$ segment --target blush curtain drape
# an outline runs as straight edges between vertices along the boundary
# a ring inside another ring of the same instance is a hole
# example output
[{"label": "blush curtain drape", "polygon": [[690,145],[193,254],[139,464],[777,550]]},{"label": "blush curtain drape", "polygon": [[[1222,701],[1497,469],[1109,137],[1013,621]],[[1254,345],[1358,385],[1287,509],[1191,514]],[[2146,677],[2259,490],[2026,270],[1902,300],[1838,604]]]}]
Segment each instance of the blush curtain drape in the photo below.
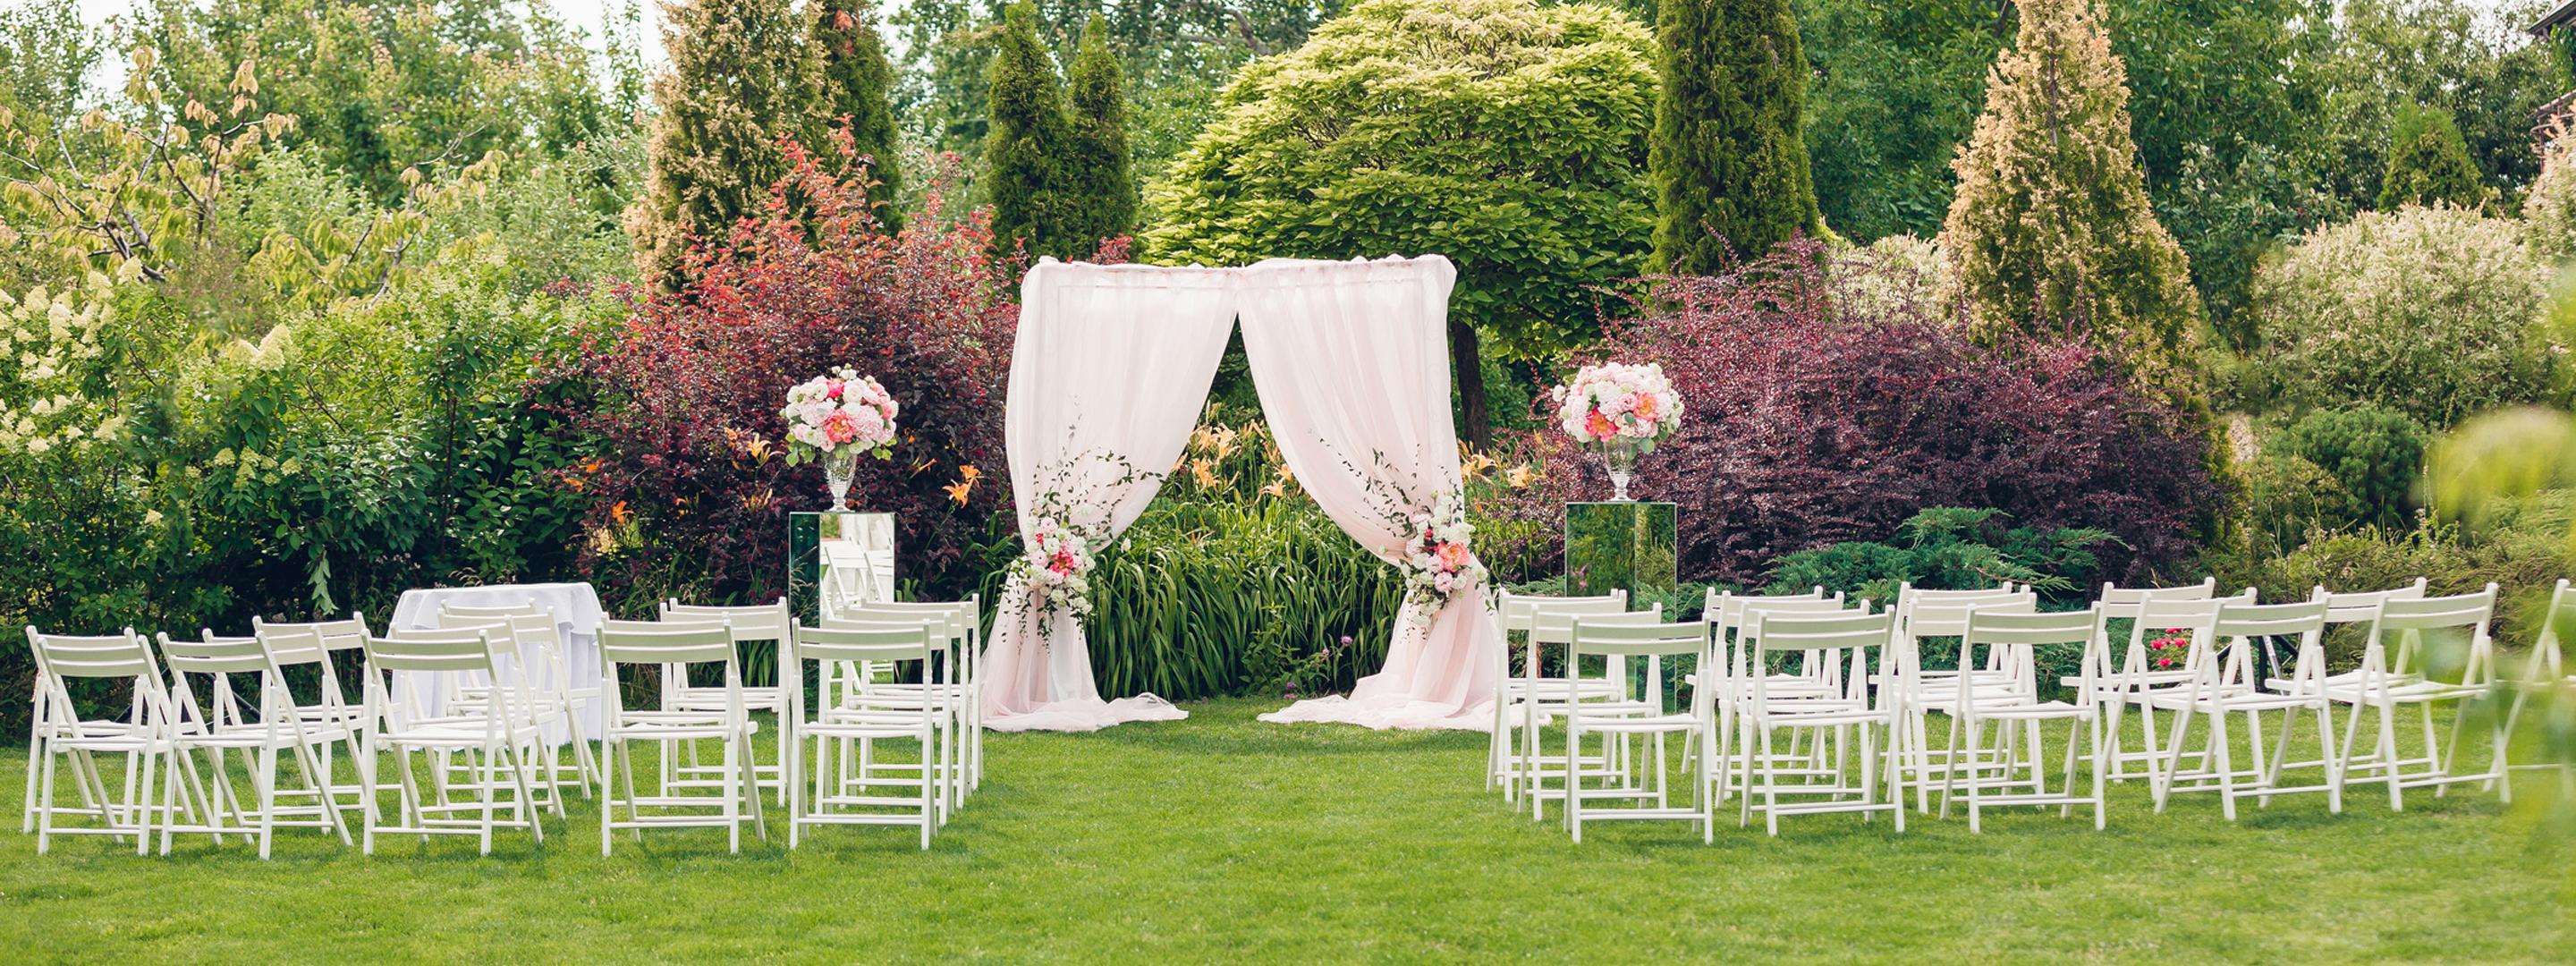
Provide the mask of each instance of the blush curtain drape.
[{"label": "blush curtain drape", "polygon": [[[1232,331],[1235,278],[1224,270],[1057,262],[1048,258],[1032,268],[1023,280],[1022,309],[1006,400],[1006,442],[1020,533],[1029,540],[1041,513],[1054,512],[1098,554],[1144,511],[1186,445]],[[1068,614],[1042,615],[1020,588],[1003,592],[984,666],[985,726],[998,730],[1088,731],[1128,721],[1181,719],[1187,713],[1150,693],[1108,702],[1099,696],[1081,623]]]},{"label": "blush curtain drape", "polygon": [[[1100,553],[1145,509],[1184,449],[1239,311],[1246,355],[1273,436],[1295,478],[1340,527],[1382,559],[1398,560],[1407,536],[1398,520],[1462,484],[1451,414],[1446,310],[1456,268],[1437,255],[1350,262],[1271,260],[1242,269],[1170,268],[1042,262],[1027,275],[1006,405],[1006,441],[1023,540],[1050,505]],[[1480,587],[1435,608],[1409,604],[1397,618],[1385,664],[1348,696],[1304,701],[1261,717],[1273,722],[1344,722],[1376,728],[1487,728],[1500,638]],[[1023,589],[1004,591],[985,663],[985,725],[998,730],[1088,731],[1127,721],[1181,718],[1185,712],[1150,694],[1110,702],[1099,696],[1080,622],[1058,613],[1047,628]]]},{"label": "blush curtain drape", "polygon": [[[1266,260],[1245,271],[1238,300],[1246,357],[1267,421],[1292,474],[1330,518],[1381,559],[1400,560],[1409,535],[1404,521],[1462,485],[1458,445],[1452,421],[1446,310],[1457,272],[1445,257],[1365,261]],[[1496,623],[1479,586],[1435,607],[1409,603],[1396,620],[1385,662],[1377,673],[1361,679],[1351,695],[1310,699],[1260,717],[1271,722],[1342,722],[1377,728],[1489,729],[1498,640]]]}]

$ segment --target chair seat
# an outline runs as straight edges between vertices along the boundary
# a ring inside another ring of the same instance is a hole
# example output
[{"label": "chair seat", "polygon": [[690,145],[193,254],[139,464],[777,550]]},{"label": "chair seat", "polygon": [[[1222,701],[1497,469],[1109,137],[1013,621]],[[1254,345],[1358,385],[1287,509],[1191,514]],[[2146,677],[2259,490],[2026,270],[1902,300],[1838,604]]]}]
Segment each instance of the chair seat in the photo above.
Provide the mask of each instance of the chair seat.
[{"label": "chair seat", "polygon": [[1582,730],[1589,732],[1634,733],[1682,731],[1701,727],[1704,722],[1695,715],[1687,713],[1643,714],[1631,716],[1594,716],[1591,706],[1585,706],[1570,717],[1580,722]]}]

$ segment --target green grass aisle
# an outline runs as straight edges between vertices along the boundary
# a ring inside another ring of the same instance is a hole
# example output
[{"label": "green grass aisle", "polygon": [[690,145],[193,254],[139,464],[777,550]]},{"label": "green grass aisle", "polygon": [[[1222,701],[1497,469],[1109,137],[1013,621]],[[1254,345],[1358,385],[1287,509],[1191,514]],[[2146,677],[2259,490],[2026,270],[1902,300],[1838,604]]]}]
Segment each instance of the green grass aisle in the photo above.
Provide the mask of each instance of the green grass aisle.
[{"label": "green grass aisle", "polygon": [[[1723,819],[1714,848],[1677,824],[1600,825],[1575,847],[1556,824],[1533,824],[1481,790],[1482,736],[1263,725],[1252,718],[1278,701],[1195,703],[1189,721],[1127,725],[1092,735],[994,735],[984,788],[923,855],[903,829],[825,828],[791,856],[782,837],[729,857],[720,831],[667,831],[599,858],[595,804],[576,801],[540,850],[511,835],[482,860],[469,839],[384,839],[372,860],[306,829],[279,833],[275,863],[185,838],[172,859],[139,858],[103,839],[66,839],[40,859],[32,836],[0,835],[0,947],[9,961],[957,960],[1206,961],[1485,960],[1672,962],[1715,960],[2566,961],[2576,954],[2576,877],[2563,844],[2542,844],[2489,793],[2413,794],[2403,815],[2363,788],[2337,818],[2317,795],[2287,798],[2231,827],[2208,796],[2185,797],[2159,818],[2139,785],[2115,786],[2110,831],[2031,812],[1990,812],[1985,836],[1923,817],[1900,836],[1845,815],[1797,818],[1777,841]],[[24,761],[15,750],[0,758],[13,785]]]}]

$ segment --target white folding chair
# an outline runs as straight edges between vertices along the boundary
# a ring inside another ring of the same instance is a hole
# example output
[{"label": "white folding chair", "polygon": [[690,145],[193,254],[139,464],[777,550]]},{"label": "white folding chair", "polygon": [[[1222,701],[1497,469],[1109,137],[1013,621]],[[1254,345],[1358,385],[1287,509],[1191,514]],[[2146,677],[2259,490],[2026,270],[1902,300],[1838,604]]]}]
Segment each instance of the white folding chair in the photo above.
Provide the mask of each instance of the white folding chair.
[{"label": "white folding chair", "polygon": [[[622,689],[612,689],[603,736],[601,845],[603,856],[610,854],[614,829],[630,829],[639,843],[644,828],[719,827],[727,830],[729,851],[740,853],[742,825],[748,823],[766,841],[761,802],[752,768],[757,724],[750,719],[743,699],[739,659],[733,635],[721,622],[699,624],[603,620],[597,635],[605,681],[618,681],[621,666],[655,667],[661,669],[716,666],[725,703],[720,709],[625,709]],[[723,777],[717,794],[674,794],[666,783],[660,795],[640,796],[635,789],[632,745],[639,741],[670,745],[715,740],[722,750]],[[627,817],[616,817],[622,803]]]},{"label": "white folding chair", "polygon": [[[2194,640],[2185,659],[2192,676],[2184,686],[2153,690],[2145,697],[2148,706],[2172,713],[2173,730],[2154,780],[2155,809],[2162,813],[2172,792],[2214,791],[2220,794],[2224,817],[2235,820],[2237,798],[2257,795],[2265,806],[2275,794],[2325,791],[2331,811],[2340,812],[2342,777],[2335,753],[2331,709],[2323,690],[2323,644],[2328,602],[2322,591],[2307,602],[2264,605],[2247,603],[2225,604],[2218,609],[2207,640]],[[2289,787],[2279,785],[2295,724],[2302,711],[2314,715],[2322,755],[2315,761],[2323,773],[2318,785]],[[2297,671],[2289,689],[2264,691],[2255,652],[2264,640],[2276,637],[2297,637]],[[2252,760],[2248,769],[2237,769],[2228,716],[2242,712]],[[2195,768],[2182,765],[2192,721],[2204,720],[2204,745]],[[2267,763],[2260,716],[2266,711],[2282,712],[2276,746]]]},{"label": "white folding chair", "polygon": [[[954,740],[955,713],[947,706],[949,689],[935,686],[920,692],[927,700],[861,707],[807,706],[805,663],[814,662],[818,676],[830,665],[919,664],[922,677],[935,685],[947,683],[934,660],[933,620],[910,625],[844,629],[795,627],[782,658],[782,674],[789,707],[784,768],[787,775],[790,849],[798,846],[805,826],[831,824],[917,825],[925,851],[939,822],[942,783],[938,774],[939,763],[947,758],[942,745]],[[907,741],[918,744],[914,772],[898,784],[884,769],[843,776],[835,771],[842,743],[864,741],[874,743]],[[910,794],[878,793],[887,786]]]},{"label": "white folding chair", "polygon": [[[2576,589],[2568,579],[2559,579],[2549,597],[2542,625],[2533,644],[2501,729],[2508,739],[2514,734],[2529,703],[2535,695],[2559,694],[2563,700],[2576,685],[2576,676],[2568,673],[2564,657],[2565,641],[2571,627],[2576,627]],[[2560,772],[2572,799],[2576,797],[2576,761],[2540,761],[2508,766],[2508,772],[2517,769],[2554,769]]]},{"label": "white folding chair", "polygon": [[[821,621],[826,629],[862,629],[891,625],[928,624],[941,678],[947,680],[941,700],[957,719],[951,723],[958,740],[949,743],[940,768],[950,784],[942,801],[942,821],[981,780],[981,691],[976,652],[980,649],[981,609],[979,596],[958,603],[890,602],[843,608],[842,617]],[[851,665],[828,668],[817,694],[832,695],[825,706],[857,708],[872,705],[905,705],[924,700],[931,681],[893,681],[892,667]],[[855,776],[874,767],[870,742],[855,742],[857,759],[841,761],[843,776]]]},{"label": "white folding chair", "polygon": [[[704,606],[665,601],[659,609],[660,620],[683,622],[722,621],[730,630],[742,655],[746,682],[763,662],[755,659],[749,646],[767,641],[772,665],[783,665],[782,653],[792,626],[787,600],[783,596],[769,604],[738,606]],[[665,710],[711,710],[721,708],[724,698],[720,688],[691,684],[679,668],[663,676]],[[711,788],[724,782],[722,766],[698,762],[694,744],[681,747],[685,758],[677,763],[665,762],[665,776],[677,784]],[[749,711],[783,715],[788,707],[782,689],[783,670],[773,667],[771,684],[742,686],[743,698]],[[783,773],[778,763],[754,764],[760,787],[775,790],[784,804]],[[783,727],[777,741],[785,741]],[[782,761],[783,743],[778,748]]]},{"label": "white folding chair", "polygon": [[[1683,713],[1664,712],[1661,665],[1666,659],[1688,656],[1700,661],[1708,652],[1709,626],[1705,621],[1639,624],[1620,616],[1574,617],[1568,653],[1568,673],[1580,681],[1585,657],[1604,657],[1605,680],[1620,691],[1617,701],[1572,701],[1565,709],[1568,748],[1580,748],[1587,733],[1627,741],[1648,738],[1637,769],[1642,782],[1630,788],[1626,782],[1601,798],[1638,802],[1629,806],[1592,807],[1580,771],[1569,777],[1565,819],[1573,840],[1581,843],[1586,820],[1674,820],[1698,823],[1705,842],[1713,841],[1713,804],[1706,781],[1693,779],[1690,806],[1674,806],[1671,801],[1671,776],[1665,747],[1667,735],[1700,735],[1706,739],[1715,722],[1708,701],[1695,693]],[[1647,664],[1642,693],[1627,693],[1630,683],[1623,669],[1608,658],[1642,658]]]},{"label": "white folding chair", "polygon": [[[1903,667],[1903,675],[1883,674],[1873,683],[1885,688],[1899,681],[1911,682],[1899,697],[1917,711],[1906,720],[1918,732],[1910,736],[1911,755],[1899,764],[1916,793],[1917,812],[1930,812],[1930,788],[1944,781],[1954,762],[1948,757],[1957,744],[1963,724],[1954,700],[1963,683],[1978,697],[1988,700],[2036,700],[2035,682],[2015,675],[1997,663],[1928,670],[1923,661],[1924,640],[1957,639],[1964,634],[1971,611],[2029,614],[2037,611],[2036,593],[2011,587],[1966,591],[1928,591],[1901,585],[1900,603],[1892,612],[1895,625],[1887,663]],[[1951,741],[1941,749],[1933,749],[1924,730],[1929,711],[1950,715]],[[1987,662],[1999,662],[2010,651],[1990,648],[1983,653]],[[1966,748],[1973,758],[1984,751],[1973,741]],[[1963,760],[1958,764],[1972,768],[1989,763]]]},{"label": "white folding chair", "polygon": [[[284,712],[318,729],[316,735],[336,731],[347,734],[347,740],[317,743],[319,770],[338,809],[376,809],[378,793],[398,790],[391,783],[369,790],[360,775],[356,758],[358,735],[366,726],[363,690],[353,701],[333,655],[347,653],[358,658],[349,677],[363,683],[363,645],[368,634],[362,613],[349,618],[341,621],[298,623],[270,623],[254,617],[253,633],[276,673],[283,674],[290,668],[311,668],[314,697],[309,703],[295,696],[291,687],[281,695]],[[341,780],[336,762],[345,757],[350,763],[351,779]]]},{"label": "white folding chair", "polygon": [[[1820,615],[1753,612],[1742,633],[1751,668],[1768,668],[1775,658],[1787,658],[1816,671],[1815,678],[1832,688],[1832,694],[1771,701],[1770,673],[1747,674],[1748,696],[1739,712],[1736,767],[1745,778],[1738,822],[1747,825],[1754,810],[1763,812],[1770,834],[1777,836],[1780,815],[1852,812],[1868,817],[1878,811],[1892,812],[1896,831],[1904,831],[1903,788],[1896,765],[1913,730],[1906,725],[1902,686],[1872,694],[1870,655],[1883,654],[1893,636],[1893,615],[1868,613],[1860,612]],[[1775,746],[1775,733],[1785,730],[1810,734],[1819,759],[1832,765],[1828,774],[1782,768],[1787,758]],[[1847,760],[1856,757],[1860,773],[1855,782],[1846,770]]]},{"label": "white folding chair", "polygon": [[[2199,584],[2170,587],[2123,588],[2106,581],[2096,599],[2097,626],[2080,660],[2100,672],[2088,678],[2081,674],[2060,677],[2060,687],[2075,688],[2074,700],[2107,708],[2123,697],[2109,690],[2118,679],[2112,672],[2122,667],[2128,649],[2114,656],[2113,640],[2121,640],[2141,652],[2146,648],[2148,629],[2135,623],[2143,606],[2148,601],[2187,601],[2212,599],[2216,594],[2216,580],[2213,576]],[[2122,779],[2118,734],[2096,734],[2095,741],[2112,746],[2112,779]],[[2111,720],[2107,714],[2096,714],[2097,727],[2107,727]],[[2114,629],[2113,622],[2125,622],[2123,627]]]},{"label": "white folding chair", "polygon": [[[2104,785],[2108,770],[2107,747],[2100,740],[2098,704],[2088,701],[2041,700],[2037,695],[2037,656],[2040,646],[2082,646],[2093,637],[2100,620],[2095,609],[2042,614],[2007,600],[1990,608],[1973,605],[1961,629],[1958,668],[1992,667],[2011,680],[2000,689],[1969,674],[1952,675],[1943,708],[1956,718],[1945,763],[1942,817],[1947,818],[1951,802],[1964,786],[1971,832],[1981,832],[1981,812],[1985,806],[2059,806],[2061,818],[2080,805],[2090,806],[2097,831],[2105,826]],[[2068,721],[2063,760],[2054,791],[2046,774],[2043,721]],[[2078,789],[2076,779],[2080,748],[2089,744],[2090,793]],[[2079,668],[2084,694],[2100,668],[2088,655]],[[1988,751],[1984,743],[1988,723],[1995,724],[1996,747]],[[1985,648],[1985,661],[1978,661],[1978,649]]]},{"label": "white folding chair", "polygon": [[[496,828],[526,828],[537,845],[544,841],[539,802],[533,791],[532,761],[545,741],[532,698],[510,677],[500,674],[498,649],[489,630],[394,631],[389,637],[368,636],[364,642],[366,710],[360,761],[362,783],[372,789],[390,751],[401,803],[398,822],[386,826],[374,808],[368,808],[362,850],[371,855],[377,834],[418,834],[425,844],[432,835],[477,834],[480,853],[488,855]],[[464,674],[494,682],[490,699],[451,709],[458,713],[431,716],[393,698],[391,674]],[[422,794],[411,757],[416,752],[430,755],[435,801]],[[457,779],[438,759],[451,753],[469,756],[467,778]],[[456,800],[461,791],[471,800]]]},{"label": "white folding chair", "polygon": [[[170,739],[172,711],[161,671],[144,639],[129,629],[115,635],[87,636],[43,634],[31,625],[25,629],[36,665],[39,689],[34,709],[33,745],[41,759],[33,796],[38,855],[46,854],[54,834],[133,836],[138,855],[149,854],[154,811],[174,821],[176,809],[202,810],[208,807],[201,787],[195,789],[189,802],[172,802],[155,787],[161,767],[176,767]],[[122,680],[131,684],[126,718],[81,718],[65,682],[82,679]],[[68,760],[81,805],[61,806],[55,801],[58,763]],[[121,798],[113,794],[96,757],[102,754],[125,756]],[[87,817],[95,825],[58,826],[58,816]]]},{"label": "white folding chair", "polygon": [[[275,827],[317,828],[337,835],[343,845],[351,844],[320,748],[336,744],[355,752],[356,733],[349,718],[300,716],[284,675],[257,637],[223,638],[206,631],[200,640],[175,640],[164,633],[157,636],[168,675],[175,717],[172,738],[176,768],[169,770],[165,785],[185,770],[192,781],[196,779],[193,751],[204,753],[212,805],[198,824],[164,823],[161,827],[161,853],[169,854],[174,833],[207,834],[219,844],[226,833],[257,840],[261,859],[270,858]],[[254,816],[233,786],[230,753],[241,753],[257,807]],[[290,756],[301,778],[301,788],[279,789],[279,754]],[[243,707],[234,679],[247,679],[252,689],[255,713]],[[193,675],[207,680],[209,693],[201,700],[190,680]]]},{"label": "white folding chair", "polygon": [[[2158,635],[2179,634],[2186,642],[2186,658],[2192,645],[2207,646],[2214,638],[2217,613],[2222,606],[2256,604],[2256,591],[2248,588],[2231,597],[2155,596],[2136,603],[2125,648],[2119,657],[2107,660],[2092,686],[2097,701],[2105,706],[2103,730],[2111,764],[2111,781],[2139,778],[2151,782],[2166,759],[2156,718],[2155,692],[2187,687],[2193,675],[2188,659],[2176,659],[2171,667],[2159,667],[2149,647]],[[2131,708],[2137,710],[2141,748],[2130,750],[2124,728]]]},{"label": "white folding chair", "polygon": [[[1661,623],[1660,604],[1643,611],[1609,611],[1596,605],[1540,609],[1535,613],[1527,636],[1529,663],[1525,664],[1521,695],[1523,753],[1518,766],[1533,819],[1544,819],[1544,801],[1562,798],[1584,777],[1625,780],[1629,777],[1625,744],[1605,736],[1596,754],[1569,740],[1562,753],[1548,753],[1544,727],[1578,703],[1592,704],[1594,716],[1650,713],[1644,702],[1626,699],[1624,658],[1614,655],[1605,657],[1602,676],[1586,678],[1574,666],[1570,648],[1574,622],[1581,619],[1598,625]],[[1562,676],[1552,678],[1530,671],[1542,667],[1547,649],[1552,646],[1567,656]],[[1598,797],[1641,792],[1631,785],[1623,792],[1604,787],[1588,787],[1583,793]]]},{"label": "white folding chair", "polygon": [[[515,607],[442,607],[441,629],[483,629],[492,635],[501,660],[500,672],[511,676],[532,702],[534,714],[548,735],[538,765],[541,798],[561,816],[560,794],[564,788],[578,788],[586,798],[601,775],[591,750],[589,728],[583,723],[582,704],[600,699],[599,688],[573,689],[569,650],[555,618],[532,603]],[[451,711],[487,699],[492,690],[489,682],[452,687]],[[575,767],[567,773],[556,735],[569,737]]]},{"label": "white folding chair", "polygon": [[[1517,801],[1526,777],[1525,768],[1535,743],[1530,730],[1539,718],[1539,708],[1532,698],[1545,692],[1561,702],[1570,686],[1564,677],[1544,675],[1537,643],[1531,636],[1540,609],[1562,614],[1619,614],[1628,612],[1625,590],[1591,597],[1556,597],[1499,592],[1495,603],[1502,628],[1505,646],[1495,653],[1494,723],[1489,735],[1487,789],[1501,785],[1508,801]],[[1519,634],[1525,647],[1520,670],[1511,668],[1512,635]]]},{"label": "white folding chair", "polygon": [[[2472,774],[2456,773],[2458,747],[2472,703],[2490,694],[2497,682],[2490,627],[2498,588],[2491,582],[2479,593],[2438,597],[2382,599],[2370,621],[2360,669],[2322,678],[2325,698],[2352,708],[2344,730],[2342,775],[2349,784],[2357,773],[2371,774],[2386,786],[2392,810],[2402,810],[2405,787],[2432,787],[2442,796],[2451,784],[2474,781],[2497,788],[2503,801],[2512,799],[2505,769],[2507,732],[2494,730],[2489,765]],[[2421,709],[2421,751],[2414,755],[2400,753],[2395,711],[2406,704]],[[2363,710],[2374,711],[2378,726],[2374,751],[2365,755],[2355,745]],[[2452,704],[2454,712],[2447,740],[2436,733],[2435,704]],[[2457,680],[2445,680],[2436,674],[2448,663],[2457,666]]]},{"label": "white folding chair", "polygon": [[[1761,614],[1837,614],[1850,609],[1841,593],[1826,594],[1820,586],[1803,595],[1750,596],[1711,591],[1702,617],[1712,625],[1712,660],[1684,679],[1692,687],[1710,692],[1718,722],[1713,758],[1717,800],[1723,801],[1742,789],[1744,775],[1735,769],[1737,758],[1732,745],[1737,729],[1737,714],[1751,695],[1750,680],[1754,667],[1745,631],[1754,617]],[[1837,692],[1820,667],[1799,667],[1781,670],[1765,666],[1767,700],[1781,701],[1807,697],[1829,697]],[[1787,771],[1807,770],[1821,774],[1825,765],[1817,762],[1802,733],[1794,734],[1779,766]],[[1693,750],[1686,743],[1685,762],[1693,761]]]}]

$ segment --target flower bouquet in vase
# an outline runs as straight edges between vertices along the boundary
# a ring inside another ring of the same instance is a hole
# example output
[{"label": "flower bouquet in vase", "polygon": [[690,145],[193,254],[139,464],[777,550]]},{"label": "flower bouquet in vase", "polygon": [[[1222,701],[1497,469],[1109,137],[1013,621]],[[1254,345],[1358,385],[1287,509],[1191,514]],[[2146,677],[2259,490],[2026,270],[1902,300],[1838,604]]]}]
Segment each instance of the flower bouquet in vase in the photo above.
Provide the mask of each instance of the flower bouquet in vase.
[{"label": "flower bouquet in vase", "polygon": [[1560,427],[1572,440],[1600,457],[1612,483],[1615,501],[1628,502],[1627,487],[1638,455],[1651,453],[1656,443],[1680,429],[1684,406],[1657,364],[1603,363],[1582,368],[1570,383],[1552,390]]},{"label": "flower bouquet in vase", "polygon": [[898,405],[875,379],[860,376],[847,366],[790,388],[780,415],[785,423],[790,444],[786,460],[792,465],[821,461],[833,499],[832,512],[847,511],[846,497],[854,476],[857,459],[864,451],[882,460],[891,457],[891,444],[895,440]]}]

